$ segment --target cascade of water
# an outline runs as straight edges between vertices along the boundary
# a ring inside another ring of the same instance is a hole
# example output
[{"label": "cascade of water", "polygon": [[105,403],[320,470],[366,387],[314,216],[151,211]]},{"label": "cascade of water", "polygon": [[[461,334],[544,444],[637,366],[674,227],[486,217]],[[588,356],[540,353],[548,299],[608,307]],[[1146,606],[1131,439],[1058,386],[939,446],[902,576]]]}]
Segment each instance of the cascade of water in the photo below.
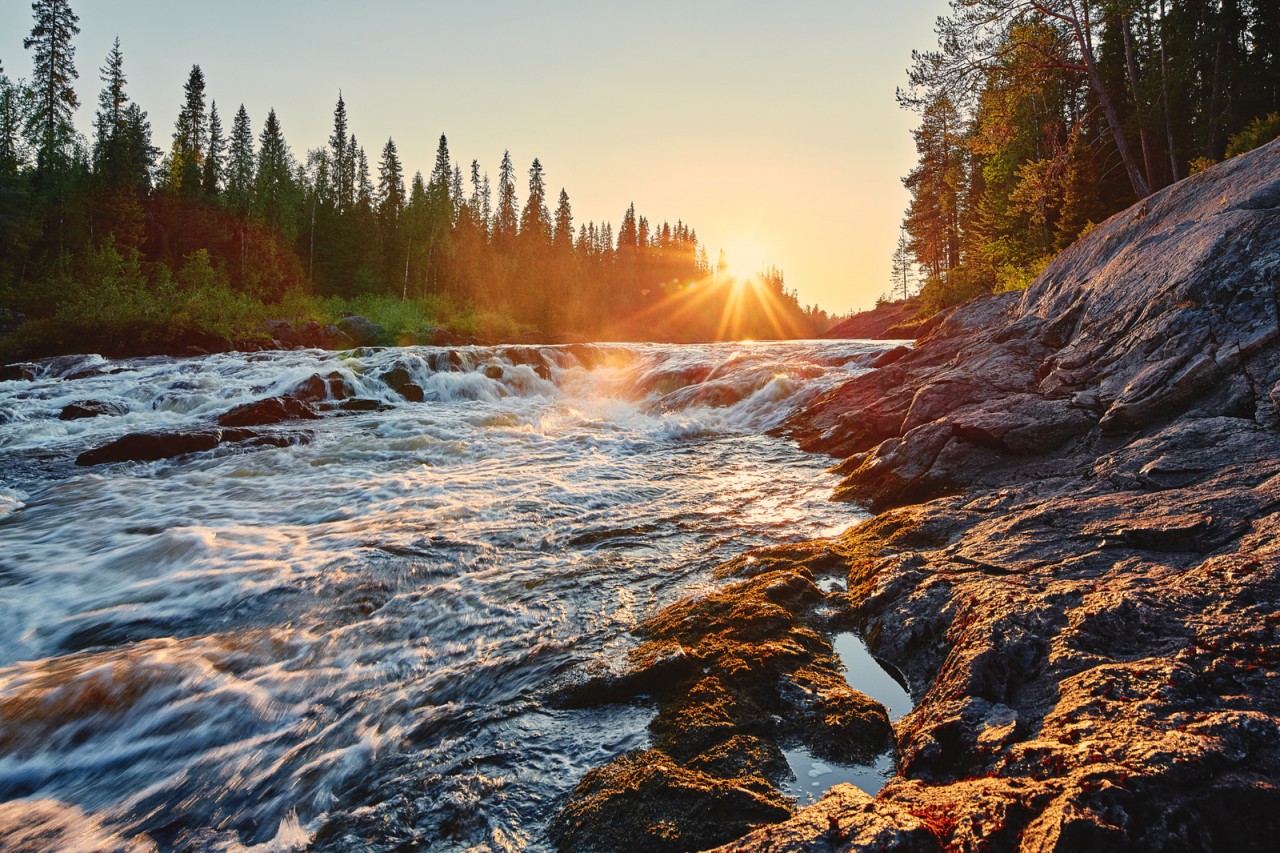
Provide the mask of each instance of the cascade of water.
[{"label": "cascade of water", "polygon": [[[834,534],[861,517],[853,507],[829,503],[829,465],[764,432],[875,358],[877,347],[851,341],[745,345],[438,348],[227,354],[186,360],[70,358],[38,364],[35,380],[0,383],[0,800],[21,799],[51,827],[172,847],[326,843],[369,822],[389,847],[407,839],[445,850],[481,845],[542,849],[550,804],[588,768],[646,741],[647,708],[558,711],[539,699],[553,678],[587,661],[616,659],[634,642],[628,630],[655,609],[713,584],[709,568],[748,547]],[[76,468],[76,455],[127,434],[205,428],[230,408],[309,387],[321,418],[266,429],[307,432],[310,440],[281,446],[224,445],[175,458]],[[112,403],[118,413],[62,421],[64,406],[89,401]]]}]

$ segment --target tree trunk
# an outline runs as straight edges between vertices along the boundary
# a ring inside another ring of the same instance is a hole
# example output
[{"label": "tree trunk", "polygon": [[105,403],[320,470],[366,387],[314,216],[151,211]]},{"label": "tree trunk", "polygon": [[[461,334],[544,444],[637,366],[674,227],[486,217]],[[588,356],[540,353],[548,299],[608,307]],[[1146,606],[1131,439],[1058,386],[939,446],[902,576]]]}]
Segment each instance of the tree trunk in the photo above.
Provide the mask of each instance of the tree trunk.
[{"label": "tree trunk", "polygon": [[1139,84],[1135,53],[1133,47],[1132,29],[1128,11],[1120,12],[1120,25],[1125,56],[1126,69],[1137,122],[1146,180],[1149,187],[1155,185],[1154,172],[1143,107],[1139,91]]},{"label": "tree trunk", "polygon": [[1140,199],[1145,198],[1152,193],[1129,147],[1126,135],[1114,102],[1107,91],[1098,71],[1091,41],[1091,24],[1087,16],[1089,8],[1085,5],[1086,18],[1082,21],[1077,17],[1072,21],[1075,39],[1080,50],[1090,85],[1098,99],[1111,132],[1117,151],[1121,158],[1136,196]]},{"label": "tree trunk", "polygon": [[1168,70],[1166,48],[1166,0],[1160,0],[1160,27],[1159,31],[1161,71],[1161,99],[1172,179],[1176,183],[1181,177],[1176,151],[1169,95]]}]

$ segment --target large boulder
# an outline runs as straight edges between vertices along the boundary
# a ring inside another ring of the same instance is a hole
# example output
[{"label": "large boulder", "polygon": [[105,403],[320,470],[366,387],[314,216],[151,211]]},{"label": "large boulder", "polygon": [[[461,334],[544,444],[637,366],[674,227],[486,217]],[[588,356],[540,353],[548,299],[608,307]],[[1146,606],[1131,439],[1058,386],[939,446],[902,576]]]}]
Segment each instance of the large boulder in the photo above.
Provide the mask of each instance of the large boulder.
[{"label": "large boulder", "polygon": [[92,418],[102,416],[121,416],[127,413],[128,408],[119,402],[92,400],[84,400],[71,403],[63,407],[59,415],[59,420],[74,420]]},{"label": "large boulder", "polygon": [[308,442],[312,436],[306,432],[264,433],[242,428],[206,428],[202,429],[131,433],[100,447],[81,453],[76,460],[76,465],[84,467],[110,463],[136,461],[156,461],[215,449],[226,442],[250,446],[285,447]]},{"label": "large boulder", "polygon": [[912,352],[831,392],[786,426],[804,446],[842,456],[839,497],[866,503],[882,513],[835,540],[808,546],[813,559],[843,564],[858,627],[874,653],[904,674],[919,705],[897,728],[898,774],[872,802],[844,791],[778,826],[756,831],[729,848],[747,851],[850,849],[1205,850],[1269,849],[1280,826],[1280,371],[1280,140],[1170,187],[1105,222],[1054,261],[1027,291],[978,299],[938,319]]},{"label": "large boulder", "polygon": [[312,405],[291,396],[277,396],[236,406],[218,418],[217,423],[224,427],[246,427],[270,425],[293,420],[320,418]]}]

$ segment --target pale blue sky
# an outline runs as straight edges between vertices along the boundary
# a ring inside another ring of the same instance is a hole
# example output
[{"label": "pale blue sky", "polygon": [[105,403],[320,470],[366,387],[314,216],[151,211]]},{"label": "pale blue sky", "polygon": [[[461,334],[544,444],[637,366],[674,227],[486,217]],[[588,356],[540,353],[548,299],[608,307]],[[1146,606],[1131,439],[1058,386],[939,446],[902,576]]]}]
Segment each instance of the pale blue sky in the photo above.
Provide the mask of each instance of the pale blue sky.
[{"label": "pale blue sky", "polygon": [[[907,197],[900,180],[914,160],[909,131],[915,120],[893,101],[913,49],[931,47],[934,18],[945,11],[945,0],[795,0],[785,3],[750,0],[649,0],[644,3],[378,0],[355,4],[274,0],[181,3],[156,0],[71,0],[82,27],[76,42],[81,129],[89,128],[99,85],[96,75],[116,34],[121,38],[130,94],[151,115],[157,145],[167,147],[189,66],[199,63],[226,125],[243,101],[257,129],[273,105],[296,157],[325,143],[338,90],[345,94],[351,127],[374,161],[390,134],[410,170],[430,170],[439,133],[447,134],[452,155],[465,166],[473,157],[494,177],[504,148],[509,148],[522,177],[535,155],[543,162],[553,195],[567,187],[577,221],[611,219],[616,225],[630,200],[651,220],[683,218],[694,225],[713,255],[722,247],[739,266],[773,261],[805,301],[836,311],[868,306],[888,288],[889,259]],[[32,25],[28,0],[0,0],[0,59],[10,77],[29,76],[31,59],[20,43]]]}]

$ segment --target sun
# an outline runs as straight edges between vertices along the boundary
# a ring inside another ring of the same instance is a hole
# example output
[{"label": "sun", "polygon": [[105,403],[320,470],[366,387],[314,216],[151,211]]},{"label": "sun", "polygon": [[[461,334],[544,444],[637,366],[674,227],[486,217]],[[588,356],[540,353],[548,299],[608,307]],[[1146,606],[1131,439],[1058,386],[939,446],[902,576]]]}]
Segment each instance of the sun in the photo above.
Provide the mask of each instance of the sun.
[{"label": "sun", "polygon": [[770,249],[763,240],[747,235],[730,238],[723,246],[724,257],[727,271],[734,276],[747,278],[756,275],[765,269],[772,261]]}]

